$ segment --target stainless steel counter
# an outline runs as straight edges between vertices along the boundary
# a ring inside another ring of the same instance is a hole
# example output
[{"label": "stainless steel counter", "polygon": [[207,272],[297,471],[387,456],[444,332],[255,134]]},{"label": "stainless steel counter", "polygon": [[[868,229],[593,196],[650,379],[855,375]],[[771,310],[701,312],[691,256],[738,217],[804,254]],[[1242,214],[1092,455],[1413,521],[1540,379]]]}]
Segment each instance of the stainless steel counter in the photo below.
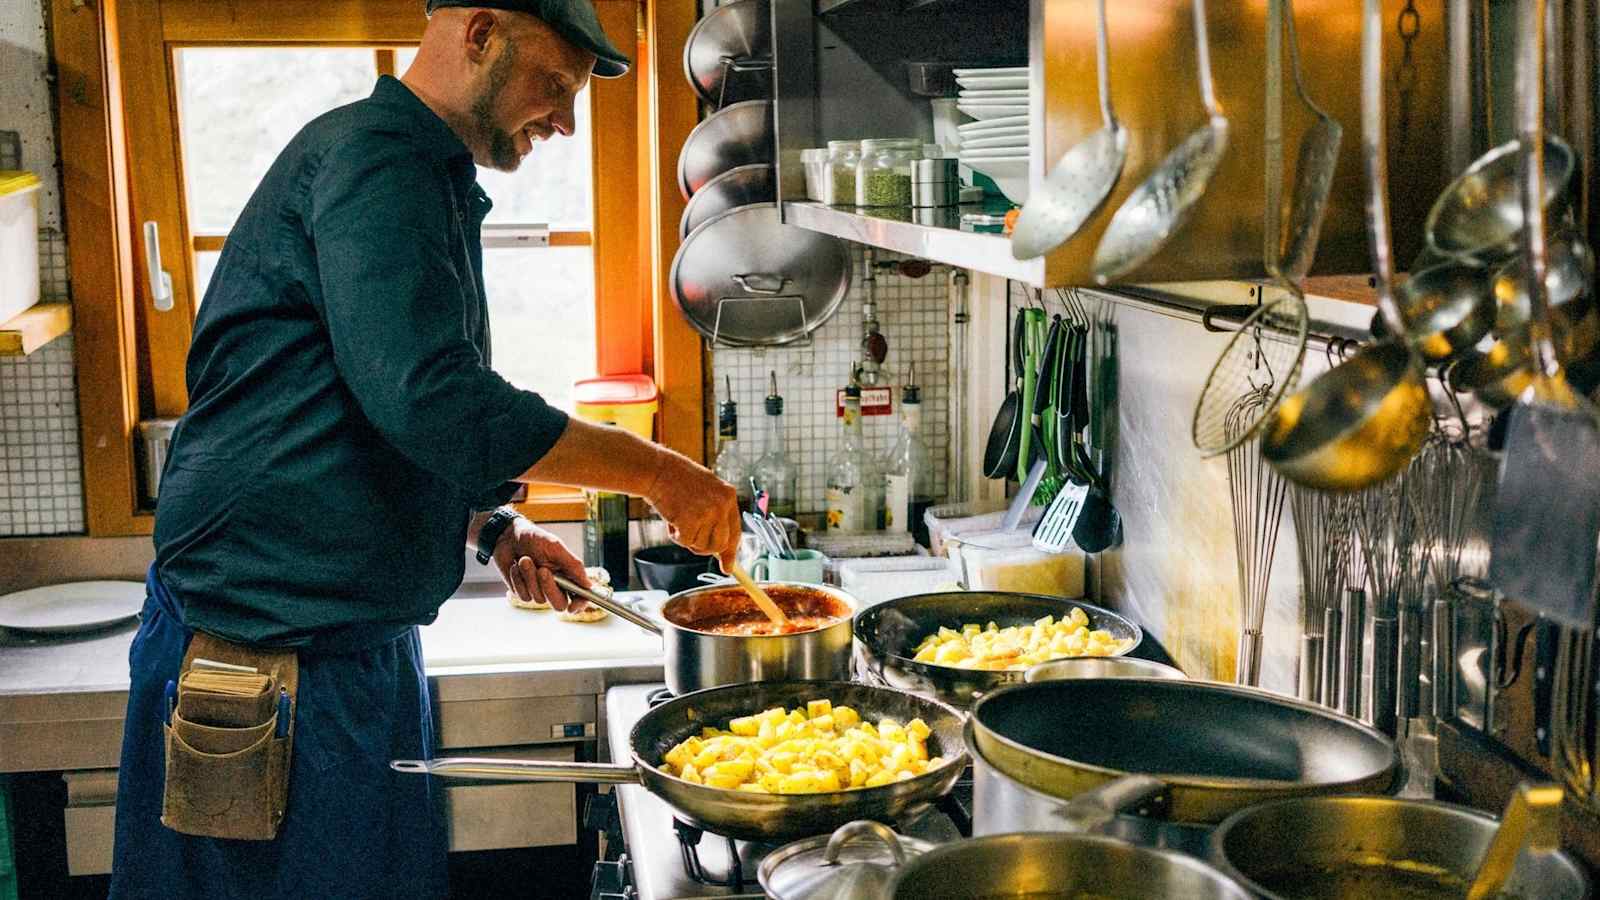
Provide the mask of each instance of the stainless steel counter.
[{"label": "stainless steel counter", "polygon": [[[551,613],[516,611],[506,604],[499,584],[468,583],[442,607],[436,622],[422,629],[424,659],[439,718],[441,748],[482,747],[604,739],[598,700],[609,685],[660,680],[662,676],[658,639],[614,618],[598,624],[562,623]],[[109,768],[117,766],[128,685],[128,651],[138,623],[73,639],[44,639],[0,632],[0,772]],[[665,599],[661,592],[628,592],[618,595],[646,605]]]}]

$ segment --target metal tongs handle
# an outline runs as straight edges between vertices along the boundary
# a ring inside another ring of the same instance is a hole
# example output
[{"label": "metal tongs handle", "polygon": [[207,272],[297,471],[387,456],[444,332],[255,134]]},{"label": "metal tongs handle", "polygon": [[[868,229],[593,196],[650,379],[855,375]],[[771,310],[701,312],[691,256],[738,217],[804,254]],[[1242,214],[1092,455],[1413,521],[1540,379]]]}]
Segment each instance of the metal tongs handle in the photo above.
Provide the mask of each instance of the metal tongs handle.
[{"label": "metal tongs handle", "polygon": [[614,598],[614,594],[609,587],[583,588],[561,575],[555,575],[554,580],[563,591],[581,598],[639,627],[658,635],[662,633],[661,627],[650,618],[632,609]]}]

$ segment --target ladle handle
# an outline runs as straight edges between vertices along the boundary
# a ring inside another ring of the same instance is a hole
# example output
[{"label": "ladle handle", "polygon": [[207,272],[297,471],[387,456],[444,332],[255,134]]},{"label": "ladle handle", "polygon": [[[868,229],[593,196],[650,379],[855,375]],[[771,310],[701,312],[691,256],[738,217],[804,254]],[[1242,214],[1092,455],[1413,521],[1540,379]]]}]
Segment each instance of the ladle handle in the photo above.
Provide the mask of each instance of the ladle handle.
[{"label": "ladle handle", "polygon": [[1541,391],[1548,394],[1548,383],[1561,377],[1561,365],[1555,346],[1546,286],[1547,268],[1547,225],[1543,209],[1545,124],[1544,117],[1545,0],[1523,0],[1519,5],[1519,27],[1517,61],[1515,69],[1519,134],[1522,151],[1519,155],[1519,191],[1523,221],[1525,268],[1530,317],[1527,329],[1530,347]]},{"label": "ladle handle", "polygon": [[1467,894],[1467,900],[1485,900],[1498,895],[1511,875],[1517,858],[1524,848],[1540,853],[1548,853],[1559,849],[1560,831],[1560,810],[1564,795],[1564,788],[1552,783],[1533,785],[1525,782],[1518,785],[1509,802]]},{"label": "ladle handle", "polygon": [[1265,195],[1263,230],[1263,259],[1265,272],[1276,281],[1284,281],[1281,270],[1282,248],[1283,131],[1282,114],[1282,17],[1284,0],[1268,0],[1268,21],[1265,46],[1266,62],[1264,134],[1264,161]]},{"label": "ladle handle", "polygon": [[1381,0],[1363,0],[1363,19],[1361,49],[1361,111],[1363,152],[1368,173],[1369,187],[1366,208],[1367,225],[1379,310],[1392,335],[1405,335],[1406,328],[1393,294],[1393,262],[1389,216],[1386,126],[1383,98],[1382,53],[1383,20]]},{"label": "ladle handle", "polygon": [[1197,54],[1197,67],[1203,105],[1209,117],[1213,119],[1222,117],[1223,113],[1215,95],[1210,58],[1206,18],[1205,0],[1192,0]]},{"label": "ladle handle", "polygon": [[581,598],[639,627],[658,635],[662,633],[661,627],[651,619],[614,599],[614,595],[608,590],[597,590],[581,587],[563,576],[555,575],[554,580],[563,591]]},{"label": "ladle handle", "polygon": [[1114,130],[1119,127],[1115,115],[1110,92],[1109,70],[1108,26],[1105,0],[1098,0],[1097,39],[1097,67],[1098,93],[1103,122],[1106,127]]}]

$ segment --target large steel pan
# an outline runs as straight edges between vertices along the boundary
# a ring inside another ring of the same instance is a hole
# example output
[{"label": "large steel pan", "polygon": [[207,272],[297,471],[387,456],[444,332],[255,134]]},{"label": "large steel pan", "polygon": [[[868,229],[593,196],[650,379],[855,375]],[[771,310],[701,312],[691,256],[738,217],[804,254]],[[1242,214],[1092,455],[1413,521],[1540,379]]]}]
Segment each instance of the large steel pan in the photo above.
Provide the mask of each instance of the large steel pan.
[{"label": "large steel pan", "polygon": [[[622,764],[533,761],[451,757],[428,760],[397,760],[390,763],[396,771],[485,780],[639,784],[668,803],[688,822],[711,832],[741,839],[775,842],[826,833],[851,820],[868,819],[892,823],[914,807],[931,802],[948,793],[966,765],[961,714],[946,704],[894,689],[840,681],[783,681],[736,684],[681,695],[647,712],[630,731],[631,762]],[[812,794],[762,794],[715,788],[685,781],[660,770],[665,752],[707,726],[726,728],[729,720],[777,706],[802,708],[808,700],[823,699],[857,709],[864,720],[921,718],[932,730],[927,742],[929,756],[943,756],[944,764],[921,775],[885,786]]]},{"label": "large steel pan", "polygon": [[995,592],[943,592],[907,596],[876,604],[855,614],[854,633],[857,659],[865,671],[888,685],[932,696],[964,708],[980,696],[1004,686],[1023,683],[1026,671],[983,671],[917,662],[913,659],[918,642],[941,627],[959,628],[962,624],[995,622],[1001,628],[1029,624],[1050,614],[1058,619],[1075,607],[1085,611],[1091,629],[1106,629],[1119,639],[1132,641],[1120,656],[1135,649],[1144,637],[1139,625],[1116,613],[1078,600],[1034,594]]},{"label": "large steel pan", "polygon": [[1395,744],[1376,730],[1323,708],[1259,690],[1207,682],[1154,679],[1079,679],[1038,682],[1001,689],[980,699],[972,711],[974,745],[987,763],[1013,780],[1053,797],[1070,798],[1133,774],[1154,777],[1160,789],[1137,810],[1142,814],[1179,822],[1212,824],[1249,805],[1287,797],[1334,793],[1379,793],[1391,788],[1400,764]]}]

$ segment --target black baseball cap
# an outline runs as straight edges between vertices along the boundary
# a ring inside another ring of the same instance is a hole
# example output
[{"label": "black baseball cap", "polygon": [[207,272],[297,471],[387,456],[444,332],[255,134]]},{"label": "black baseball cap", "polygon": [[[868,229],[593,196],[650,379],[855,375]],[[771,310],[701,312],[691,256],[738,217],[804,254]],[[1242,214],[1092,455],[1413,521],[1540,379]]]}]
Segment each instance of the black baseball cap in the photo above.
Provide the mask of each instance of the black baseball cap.
[{"label": "black baseball cap", "polygon": [[602,29],[590,0],[427,0],[426,9],[428,14],[445,7],[477,7],[499,9],[529,14],[542,20],[569,42],[595,54],[596,60],[592,73],[594,77],[607,78],[619,77],[628,73],[631,63],[628,57],[612,45]]}]

